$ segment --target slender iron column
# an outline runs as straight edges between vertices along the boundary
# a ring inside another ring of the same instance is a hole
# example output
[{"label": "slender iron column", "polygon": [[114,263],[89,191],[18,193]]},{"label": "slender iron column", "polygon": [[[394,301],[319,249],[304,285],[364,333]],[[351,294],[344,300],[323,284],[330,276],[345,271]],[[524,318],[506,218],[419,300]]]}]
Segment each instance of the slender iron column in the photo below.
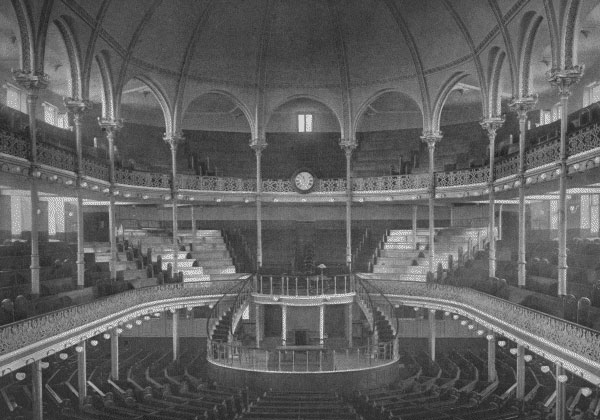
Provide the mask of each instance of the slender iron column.
[{"label": "slender iron column", "polygon": [[82,150],[82,120],[85,110],[90,107],[90,102],[69,98],[64,101],[69,114],[72,116],[75,132],[75,136],[77,163],[77,221],[77,288],[83,288],[85,283],[84,240],[83,196],[82,195],[82,190],[85,186]]},{"label": "slender iron column", "polygon": [[489,205],[489,212],[488,216],[489,220],[488,230],[489,252],[489,277],[495,277],[496,267],[496,251],[495,218],[495,199],[494,176],[495,150],[496,131],[504,124],[504,118],[492,117],[483,120],[480,125],[487,131],[489,142],[489,173],[488,177]]},{"label": "slender iron column", "polygon": [[519,220],[518,224],[519,228],[518,257],[518,283],[519,287],[525,287],[526,281],[526,214],[525,191],[525,173],[526,169],[525,162],[526,133],[527,129],[527,113],[534,107],[537,102],[537,97],[531,96],[514,99],[510,106],[518,115],[520,129],[519,144]]},{"label": "slender iron column", "polygon": [[487,350],[487,362],[488,382],[493,382],[497,378],[496,363],[496,339],[493,333],[490,332],[486,337],[488,341]]},{"label": "slender iron column", "polygon": [[413,250],[415,250],[417,245],[417,230],[418,210],[418,206],[413,204],[412,209],[412,226],[413,246]]},{"label": "slender iron column", "polygon": [[261,337],[261,326],[262,318],[260,314],[261,310],[261,305],[257,304],[255,304],[255,325],[256,343],[256,347],[260,349]]},{"label": "slender iron column", "polygon": [[32,408],[33,420],[43,420],[43,394],[42,373],[41,360],[35,360],[31,365],[32,387]]},{"label": "slender iron column", "polygon": [[351,161],[352,153],[355,149],[357,145],[355,139],[340,139],[340,146],[345,153],[346,161],[346,214],[345,218],[346,236],[346,264],[350,272],[352,269],[352,249],[351,226],[352,189],[351,166]]},{"label": "slender iron column", "polygon": [[115,380],[119,380],[119,337],[118,328],[114,327],[110,332],[111,346],[111,379]]},{"label": "slender iron column", "polygon": [[179,339],[180,335],[179,328],[179,321],[180,319],[179,314],[179,310],[175,309],[172,313],[172,333],[173,361],[177,361],[179,356],[180,345],[180,341]]},{"label": "slender iron column", "polygon": [[566,420],[566,384],[567,378],[565,370],[562,365],[556,364],[556,372],[555,376],[556,380],[556,395],[555,418],[557,420]]},{"label": "slender iron column", "polygon": [[324,306],[323,304],[319,306],[319,343],[320,345],[324,345],[325,333],[325,328],[324,330],[325,324],[324,325],[325,319],[325,304]]},{"label": "slender iron column", "polygon": [[79,401],[79,406],[82,407],[84,403],[87,396],[87,369],[86,362],[87,364],[86,344],[85,340],[80,342],[76,348],[78,354],[77,357],[77,370]]},{"label": "slender iron column", "polygon": [[433,361],[437,360],[436,359],[436,319],[435,321],[436,310],[430,308],[428,315],[428,325],[429,329],[428,340],[430,356]]},{"label": "slender iron column", "polygon": [[179,198],[177,180],[177,166],[176,162],[177,148],[178,144],[183,140],[183,136],[179,134],[169,134],[164,136],[163,140],[169,145],[171,153],[171,165],[172,169],[171,180],[172,219],[172,240],[174,253],[173,272],[174,277],[178,275],[178,255],[179,251],[178,240],[178,202]]},{"label": "slender iron column", "polygon": [[548,79],[550,83],[558,88],[561,106],[560,147],[559,167],[560,172],[559,185],[559,209],[558,213],[559,217],[558,240],[558,296],[565,296],[567,293],[567,249],[566,245],[567,241],[567,202],[566,198],[567,188],[567,174],[568,170],[567,163],[568,152],[567,147],[568,108],[571,91],[572,86],[578,83],[583,75],[583,66],[575,66],[570,69],[550,72]]},{"label": "slender iron column", "polygon": [[282,314],[282,345],[285,346],[287,342],[287,304],[286,306],[285,304],[281,306]]},{"label": "slender iron column", "polygon": [[430,180],[428,204],[429,222],[429,271],[433,274],[435,271],[435,229],[434,224],[435,222],[434,217],[435,195],[435,171],[434,158],[435,146],[442,138],[441,132],[436,131],[423,132],[422,141],[427,142],[429,158],[429,176]]},{"label": "slender iron column", "polygon": [[525,347],[521,344],[517,344],[516,376],[517,383],[516,394],[516,398],[520,400],[524,399],[525,393],[525,362],[524,358],[525,354]]},{"label": "slender iron column", "polygon": [[116,181],[115,158],[114,153],[116,132],[122,128],[122,120],[106,118],[99,119],[99,126],[105,131],[108,145],[109,163],[109,180],[110,184],[109,193],[109,224],[110,260],[110,276],[112,281],[116,281],[117,275],[117,248],[115,206]]},{"label": "slender iron column", "polygon": [[352,309],[353,307],[353,303],[348,303],[345,308],[346,312],[346,335],[348,343],[348,347],[352,348],[353,344],[353,336],[352,338],[353,333],[352,328],[353,328],[352,323],[353,325],[353,313]]},{"label": "slender iron column", "polygon": [[41,174],[38,168],[37,141],[37,129],[36,110],[39,90],[47,88],[48,82],[48,76],[44,74],[34,74],[21,70],[13,70],[13,80],[27,92],[27,110],[29,118],[30,154],[30,169],[31,211],[31,294],[37,297],[40,293],[39,240],[38,233],[39,227],[39,199],[37,181]]},{"label": "slender iron column", "polygon": [[260,137],[252,139],[249,146],[255,151],[256,157],[256,217],[257,239],[257,265],[256,269],[259,271],[263,264],[262,241],[262,185],[261,162],[262,151],[266,148],[267,144],[265,138]]}]

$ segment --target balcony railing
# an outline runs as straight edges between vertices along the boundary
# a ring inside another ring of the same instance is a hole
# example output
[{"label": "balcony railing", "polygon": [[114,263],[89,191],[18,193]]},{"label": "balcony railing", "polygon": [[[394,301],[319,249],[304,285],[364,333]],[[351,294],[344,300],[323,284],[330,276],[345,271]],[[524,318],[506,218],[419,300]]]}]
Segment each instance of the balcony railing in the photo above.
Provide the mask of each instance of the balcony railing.
[{"label": "balcony railing", "polygon": [[297,296],[312,296],[325,295],[346,294],[354,292],[354,283],[350,275],[335,275],[330,277],[321,275],[304,276],[270,275],[258,275],[256,279],[255,292],[259,294],[272,295]]},{"label": "balcony railing", "polygon": [[[372,193],[405,192],[416,190],[428,190],[431,181],[427,173],[406,175],[352,178],[352,190],[356,193]],[[176,181],[178,189],[190,191],[233,193],[249,193],[256,192],[256,180],[231,177],[197,176],[179,174]],[[489,180],[489,166],[456,171],[436,173],[436,184],[437,188],[458,187],[486,184]],[[167,190],[171,188],[170,174],[117,169],[115,176],[118,185],[163,189]],[[38,142],[38,160],[40,164],[66,171],[74,172],[76,168],[76,156],[74,152],[48,143]],[[596,123],[582,128],[570,135],[568,139],[568,153],[572,157],[600,148],[600,124]],[[560,141],[558,137],[527,149],[525,157],[526,170],[537,169],[554,162],[558,162]],[[0,153],[28,160],[30,156],[30,145],[28,140],[4,131],[0,131]],[[83,167],[85,176],[108,182],[108,166],[106,160],[84,157]],[[518,174],[518,156],[513,154],[496,161],[494,173],[497,180]],[[343,178],[317,179],[313,193],[342,193],[346,191],[346,180]],[[296,193],[289,179],[264,179],[262,183],[262,193]]]},{"label": "balcony railing", "polygon": [[208,341],[208,360],[219,365],[247,370],[277,372],[336,372],[370,368],[384,365],[398,359],[393,341],[350,348],[333,349],[322,346],[282,346],[271,350],[258,348],[246,347],[238,343],[227,343]]}]

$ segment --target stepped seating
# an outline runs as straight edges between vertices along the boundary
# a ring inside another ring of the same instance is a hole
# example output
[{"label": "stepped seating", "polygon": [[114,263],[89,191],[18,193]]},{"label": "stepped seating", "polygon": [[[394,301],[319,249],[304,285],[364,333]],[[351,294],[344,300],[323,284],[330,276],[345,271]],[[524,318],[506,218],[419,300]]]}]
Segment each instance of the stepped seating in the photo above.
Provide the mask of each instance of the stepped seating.
[{"label": "stepped seating", "polygon": [[306,392],[269,391],[265,393],[254,402],[251,403],[248,408],[238,419],[294,419],[343,420],[360,419],[354,409],[335,394],[329,394]]},{"label": "stepped seating", "polygon": [[[383,279],[396,279],[402,281],[425,281],[429,266],[428,254],[429,244],[428,230],[418,229],[415,234],[410,230],[390,230],[385,236],[376,253],[375,262],[372,268],[372,273]],[[473,244],[481,241],[484,235],[483,229],[462,229],[450,228],[448,229],[438,229],[436,233],[434,263],[436,267],[441,264],[442,268],[447,269],[450,257],[454,260],[458,259],[459,248],[466,252]]]}]

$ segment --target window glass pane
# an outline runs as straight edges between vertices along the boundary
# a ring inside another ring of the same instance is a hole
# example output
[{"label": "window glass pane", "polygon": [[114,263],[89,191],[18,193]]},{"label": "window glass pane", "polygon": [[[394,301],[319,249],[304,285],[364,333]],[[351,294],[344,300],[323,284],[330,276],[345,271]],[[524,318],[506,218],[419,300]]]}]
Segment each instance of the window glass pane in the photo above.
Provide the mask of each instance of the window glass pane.
[{"label": "window glass pane", "polygon": [[6,86],[7,92],[7,106],[14,109],[19,110],[20,110],[21,106],[20,96],[20,91],[16,89],[9,85]]},{"label": "window glass pane", "polygon": [[305,115],[303,114],[299,114],[298,117],[298,131],[301,132],[305,132]]},{"label": "window glass pane", "polygon": [[305,117],[305,131],[308,132],[312,132],[312,115],[310,114],[306,114]]}]

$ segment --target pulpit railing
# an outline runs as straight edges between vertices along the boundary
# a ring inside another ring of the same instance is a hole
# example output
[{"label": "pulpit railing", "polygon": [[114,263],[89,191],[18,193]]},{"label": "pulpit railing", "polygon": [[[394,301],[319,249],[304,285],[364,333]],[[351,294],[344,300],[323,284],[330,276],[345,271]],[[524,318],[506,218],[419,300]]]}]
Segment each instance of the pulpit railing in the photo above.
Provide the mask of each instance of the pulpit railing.
[{"label": "pulpit railing", "polygon": [[267,295],[302,296],[335,295],[353,293],[354,287],[352,277],[348,274],[331,276],[323,275],[256,275],[255,293]]},{"label": "pulpit railing", "polygon": [[243,346],[238,343],[226,343],[209,340],[207,360],[218,365],[247,370],[277,372],[336,372],[370,368],[384,365],[397,360],[398,356],[395,350],[394,341],[382,342],[361,346],[345,348],[329,348],[325,346],[284,346],[268,349]]}]

